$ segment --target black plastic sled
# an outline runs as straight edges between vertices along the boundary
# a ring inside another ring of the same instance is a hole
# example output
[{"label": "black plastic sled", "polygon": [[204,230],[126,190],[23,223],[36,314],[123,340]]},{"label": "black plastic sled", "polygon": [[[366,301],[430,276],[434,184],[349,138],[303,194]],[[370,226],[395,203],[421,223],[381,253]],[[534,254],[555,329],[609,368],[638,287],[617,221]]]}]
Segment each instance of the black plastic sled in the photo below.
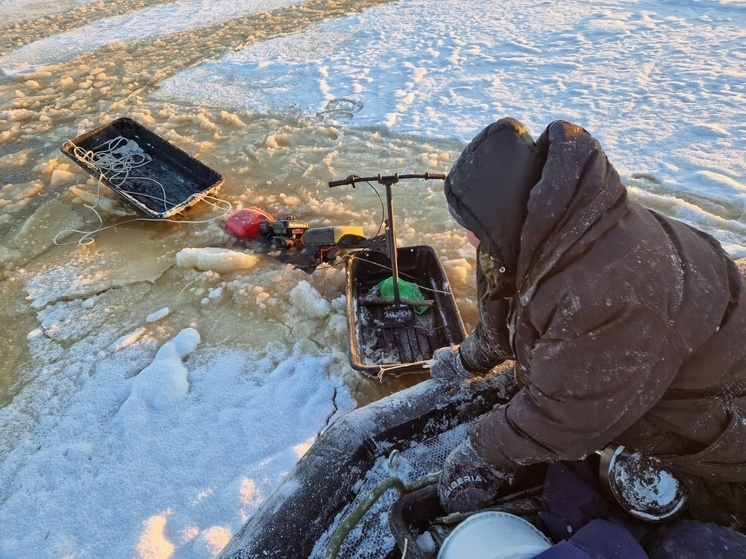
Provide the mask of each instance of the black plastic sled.
[{"label": "black plastic sled", "polygon": [[60,150],[90,174],[151,218],[167,218],[198,202],[223,182],[223,176],[130,118],[122,117],[64,143]]},{"label": "black plastic sled", "polygon": [[[391,266],[388,256],[383,252],[371,250],[354,251],[347,259],[347,308],[350,361],[352,368],[373,376],[392,375],[422,371],[425,363],[430,359],[435,349],[453,344],[459,344],[466,336],[465,330],[445,272],[434,250],[428,246],[398,247],[398,279],[415,284],[425,299],[420,307],[421,313],[413,313],[409,322],[403,325],[389,324],[385,315],[391,300],[382,299],[375,288],[381,281],[391,276]],[[410,305],[417,308],[417,301],[411,301]]]}]

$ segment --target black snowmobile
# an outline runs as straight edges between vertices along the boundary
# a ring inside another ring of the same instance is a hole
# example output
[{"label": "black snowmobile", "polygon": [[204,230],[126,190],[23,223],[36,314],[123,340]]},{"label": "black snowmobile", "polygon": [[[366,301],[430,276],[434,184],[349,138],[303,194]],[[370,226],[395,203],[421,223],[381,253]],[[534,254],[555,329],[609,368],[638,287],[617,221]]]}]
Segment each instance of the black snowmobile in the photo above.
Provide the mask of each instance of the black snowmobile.
[{"label": "black snowmobile", "polygon": [[[438,504],[436,489],[437,475],[447,454],[466,436],[469,426],[490,410],[508,401],[515,388],[512,372],[506,369],[506,374],[495,373],[466,387],[447,389],[440,381],[428,380],[349,413],[336,421],[314,444],[254,515],[223,550],[219,559],[280,558],[346,558],[400,558],[406,545],[408,559],[436,557],[432,549],[421,549],[417,542],[427,531],[436,543],[452,528],[456,519],[447,517]],[[514,502],[511,510],[520,510],[528,517],[536,513],[543,468],[526,469],[521,480],[510,489],[521,494],[506,501]]]},{"label": "black snowmobile", "polygon": [[[487,375],[457,386],[430,379],[344,415],[324,432],[255,514],[221,552],[220,559],[257,559],[266,557],[292,559],[400,559],[449,559],[473,554],[441,554],[461,528],[480,514],[499,514],[522,523],[516,527],[525,533],[525,526],[533,530],[546,550],[552,543],[535,528],[541,508],[548,465],[538,464],[517,469],[514,483],[502,487],[496,503],[479,512],[447,515],[438,503],[437,482],[443,462],[452,449],[464,439],[471,428],[490,411],[508,402],[519,388],[509,361]],[[612,444],[586,460],[596,472],[605,498],[620,505],[619,511],[638,522],[655,523],[675,518],[684,508],[688,497],[685,487],[654,460]],[[640,508],[642,494],[664,486],[669,494],[667,501]],[[534,557],[523,544],[523,555],[482,555],[478,557]]]}]

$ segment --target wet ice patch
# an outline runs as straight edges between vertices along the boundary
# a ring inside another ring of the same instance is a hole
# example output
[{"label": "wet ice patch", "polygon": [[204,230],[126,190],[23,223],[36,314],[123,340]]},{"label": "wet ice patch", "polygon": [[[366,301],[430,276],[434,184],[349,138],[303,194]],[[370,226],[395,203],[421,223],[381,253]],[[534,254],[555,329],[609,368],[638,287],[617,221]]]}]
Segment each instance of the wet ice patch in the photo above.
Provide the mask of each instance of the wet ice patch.
[{"label": "wet ice patch", "polygon": [[301,281],[290,291],[290,300],[293,305],[294,309],[309,317],[316,318],[322,318],[328,315],[331,310],[331,306],[330,302],[323,298],[319,292],[306,281]]}]

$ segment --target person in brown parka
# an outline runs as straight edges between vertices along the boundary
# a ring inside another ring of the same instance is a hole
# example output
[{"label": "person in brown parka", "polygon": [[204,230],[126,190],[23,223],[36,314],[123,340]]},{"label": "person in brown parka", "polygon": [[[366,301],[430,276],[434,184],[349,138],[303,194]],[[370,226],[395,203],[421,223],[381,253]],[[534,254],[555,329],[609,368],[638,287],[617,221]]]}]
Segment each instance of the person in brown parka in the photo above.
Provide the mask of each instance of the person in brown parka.
[{"label": "person in brown parka", "polygon": [[734,262],[712,236],[630,201],[620,178],[597,141],[581,127],[565,121],[551,122],[536,143],[519,121],[506,117],[486,127],[465,149],[446,177],[445,194],[452,215],[477,238],[479,323],[460,346],[435,351],[430,374],[439,379],[462,379],[485,374],[502,361],[512,360],[521,387],[508,403],[489,414],[447,458],[439,484],[440,501],[447,511],[477,509],[494,497],[495,487],[523,465],[584,459],[613,442],[658,459],[679,477],[691,492],[688,515],[742,530],[746,527],[746,283]]}]

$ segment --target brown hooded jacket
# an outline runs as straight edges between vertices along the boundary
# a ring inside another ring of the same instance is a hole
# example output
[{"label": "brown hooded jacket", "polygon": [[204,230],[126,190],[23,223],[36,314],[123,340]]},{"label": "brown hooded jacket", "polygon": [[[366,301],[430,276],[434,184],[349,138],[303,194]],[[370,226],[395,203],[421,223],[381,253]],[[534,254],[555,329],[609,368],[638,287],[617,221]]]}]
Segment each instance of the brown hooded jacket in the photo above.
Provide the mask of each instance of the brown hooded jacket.
[{"label": "brown hooded jacket", "polygon": [[536,144],[517,120],[505,118],[489,126],[469,144],[447,177],[445,193],[451,207],[480,240],[479,263],[480,323],[460,347],[463,362],[480,373],[507,359],[515,359],[517,374],[525,385],[508,404],[494,411],[470,435],[475,449],[497,468],[511,468],[541,462],[581,459],[613,442],[662,458],[671,468],[686,474],[726,482],[746,482],[746,283],[733,262],[713,237],[630,201],[620,178],[595,139],[582,128],[560,120],[549,125]]}]

